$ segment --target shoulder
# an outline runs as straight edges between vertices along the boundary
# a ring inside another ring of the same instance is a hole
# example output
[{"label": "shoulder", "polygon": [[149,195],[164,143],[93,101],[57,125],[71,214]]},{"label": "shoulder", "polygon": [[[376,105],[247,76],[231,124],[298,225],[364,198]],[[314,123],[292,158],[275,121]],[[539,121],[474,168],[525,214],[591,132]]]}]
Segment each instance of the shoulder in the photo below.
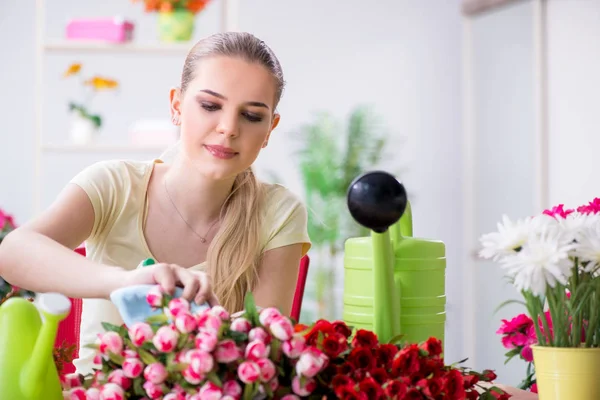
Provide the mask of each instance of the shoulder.
[{"label": "shoulder", "polygon": [[127,187],[143,181],[144,178],[152,165],[153,161],[119,160],[107,160],[94,163],[85,168],[72,179],[72,182],[81,186],[85,186],[92,185],[105,188],[110,187],[119,188]]},{"label": "shoulder", "polygon": [[292,213],[295,212],[299,212],[304,215],[307,214],[306,209],[302,200],[299,196],[284,186],[279,184],[274,184],[262,183],[263,187],[264,204],[265,204],[264,210],[267,215]]}]

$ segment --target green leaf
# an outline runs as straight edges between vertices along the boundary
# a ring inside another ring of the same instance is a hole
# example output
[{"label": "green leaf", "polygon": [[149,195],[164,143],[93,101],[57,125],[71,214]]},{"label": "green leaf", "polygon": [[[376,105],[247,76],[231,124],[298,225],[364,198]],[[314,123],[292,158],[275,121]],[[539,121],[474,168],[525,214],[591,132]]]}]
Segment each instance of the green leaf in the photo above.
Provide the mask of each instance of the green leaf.
[{"label": "green leaf", "polygon": [[399,334],[391,338],[388,342],[388,344],[394,344],[394,345],[398,344],[402,344],[402,340],[401,339],[406,335],[404,334]]},{"label": "green leaf", "polygon": [[219,387],[223,387],[223,384],[218,376],[215,371],[211,371],[207,376],[207,379],[211,382]]},{"label": "green leaf", "polygon": [[256,307],[254,298],[252,292],[247,292],[244,303],[246,316],[247,318],[254,327],[260,325],[259,314]]},{"label": "green leaf", "polygon": [[115,332],[121,334],[122,330],[121,331],[121,326],[116,325],[105,322],[103,322],[101,323],[106,332],[107,331],[110,331]]},{"label": "green leaf", "polygon": [[189,365],[188,363],[180,362],[178,363],[176,363],[168,364],[167,368],[166,368],[168,372],[181,372],[185,370]]},{"label": "green leaf", "polygon": [[162,325],[166,324],[169,320],[168,316],[166,314],[162,313],[160,314],[152,315],[146,318],[146,322],[150,324],[157,324]]},{"label": "green leaf", "polygon": [[237,343],[244,342],[248,339],[248,335],[246,333],[234,331],[229,331],[229,336]]},{"label": "green leaf", "polygon": [[108,352],[109,359],[115,363],[119,365],[122,365],[124,361],[124,356],[110,352]]},{"label": "green leaf", "polygon": [[98,115],[91,115],[87,118],[89,118],[97,128],[100,128],[102,124],[102,120],[100,116]]},{"label": "green leaf", "polygon": [[138,395],[139,396],[144,396],[147,394],[146,393],[143,387],[143,379],[141,378],[136,378],[135,380],[134,378],[133,386],[134,394]]},{"label": "green leaf", "polygon": [[244,388],[243,395],[243,399],[246,400],[252,400],[256,392],[256,385],[254,384],[246,384]]},{"label": "green leaf", "polygon": [[99,350],[99,344],[86,344],[82,347],[96,350]]},{"label": "green leaf", "polygon": [[494,315],[504,307],[511,304],[517,304],[522,305],[525,307],[527,307],[526,303],[523,301],[521,300],[511,299],[503,302],[495,308],[492,314],[493,315]]},{"label": "green leaf", "polygon": [[157,359],[149,352],[141,348],[137,350],[140,357],[140,358],[145,364],[149,365],[157,362]]}]

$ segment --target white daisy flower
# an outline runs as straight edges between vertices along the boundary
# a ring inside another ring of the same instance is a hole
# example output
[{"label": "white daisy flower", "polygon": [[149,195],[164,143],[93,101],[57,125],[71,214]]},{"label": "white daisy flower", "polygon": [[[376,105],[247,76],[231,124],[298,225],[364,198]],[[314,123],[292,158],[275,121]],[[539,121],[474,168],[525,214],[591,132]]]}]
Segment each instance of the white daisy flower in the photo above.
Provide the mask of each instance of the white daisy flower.
[{"label": "white daisy flower", "polygon": [[585,272],[593,272],[600,269],[600,218],[590,218],[587,222],[576,234],[576,243],[573,252],[575,256],[579,258],[579,261],[584,263],[587,262],[584,269]]},{"label": "white daisy flower", "polygon": [[516,254],[525,243],[530,234],[531,226],[531,218],[523,220],[512,221],[504,214],[501,222],[497,224],[498,231],[482,235],[480,239],[483,248],[479,252],[480,257],[497,261],[505,257]]},{"label": "white daisy flower", "polygon": [[556,283],[566,284],[568,279],[572,274],[573,263],[569,257],[569,252],[573,246],[572,242],[565,240],[563,233],[549,225],[540,231],[531,234],[527,239],[521,251],[505,259],[502,263],[502,267],[507,270],[507,275],[512,279],[515,286],[518,290],[528,291],[537,296],[545,295],[547,286],[555,287]]}]

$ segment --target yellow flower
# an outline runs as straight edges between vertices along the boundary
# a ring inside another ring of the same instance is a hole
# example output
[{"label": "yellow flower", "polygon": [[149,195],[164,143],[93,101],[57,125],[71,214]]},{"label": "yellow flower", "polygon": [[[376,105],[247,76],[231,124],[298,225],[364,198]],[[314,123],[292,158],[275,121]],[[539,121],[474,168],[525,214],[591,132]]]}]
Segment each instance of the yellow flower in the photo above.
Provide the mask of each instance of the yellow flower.
[{"label": "yellow flower", "polygon": [[96,76],[84,82],[85,85],[89,85],[93,86],[95,90],[113,89],[117,87],[118,87],[118,82],[115,80],[111,79],[103,78],[99,76]]},{"label": "yellow flower", "polygon": [[64,77],[69,77],[69,76],[77,74],[81,69],[81,64],[79,63],[72,63],[67,70],[64,75]]}]

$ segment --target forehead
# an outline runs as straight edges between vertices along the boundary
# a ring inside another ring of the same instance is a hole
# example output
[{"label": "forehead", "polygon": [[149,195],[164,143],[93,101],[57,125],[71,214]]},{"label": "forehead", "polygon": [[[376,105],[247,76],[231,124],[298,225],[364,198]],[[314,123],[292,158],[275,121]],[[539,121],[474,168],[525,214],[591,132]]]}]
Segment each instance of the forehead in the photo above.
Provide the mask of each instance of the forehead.
[{"label": "forehead", "polygon": [[196,65],[194,78],[190,83],[188,91],[194,94],[200,90],[209,89],[225,96],[229,101],[238,102],[259,101],[272,106],[275,98],[276,86],[276,80],[267,68],[258,63],[248,62],[240,58],[234,57],[219,56],[201,59]]}]

